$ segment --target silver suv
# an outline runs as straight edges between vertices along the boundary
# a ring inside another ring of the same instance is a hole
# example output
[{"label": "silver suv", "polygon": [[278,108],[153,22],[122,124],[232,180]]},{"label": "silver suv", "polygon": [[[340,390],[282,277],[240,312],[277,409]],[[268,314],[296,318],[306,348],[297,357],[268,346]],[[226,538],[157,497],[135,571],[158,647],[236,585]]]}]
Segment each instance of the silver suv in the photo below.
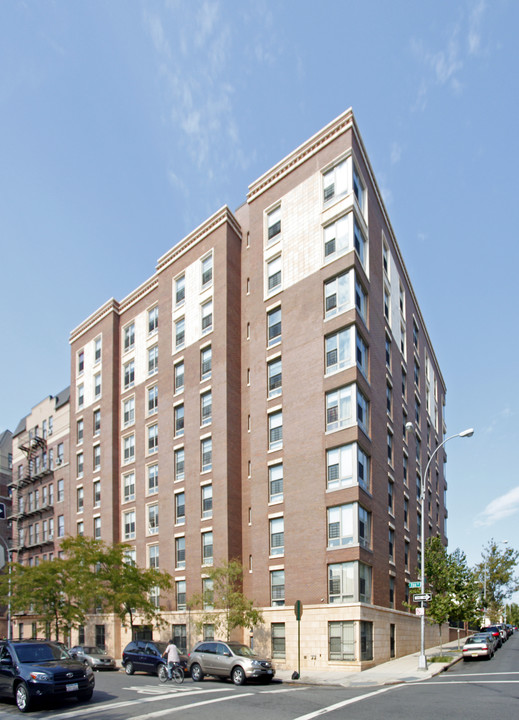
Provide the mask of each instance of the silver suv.
[{"label": "silver suv", "polygon": [[224,677],[230,677],[237,686],[245,683],[247,679],[258,679],[270,682],[275,674],[275,668],[270,659],[263,659],[255,655],[249,647],[237,642],[212,641],[198,643],[190,654],[188,661],[188,669],[194,682],[201,682],[205,675]]}]

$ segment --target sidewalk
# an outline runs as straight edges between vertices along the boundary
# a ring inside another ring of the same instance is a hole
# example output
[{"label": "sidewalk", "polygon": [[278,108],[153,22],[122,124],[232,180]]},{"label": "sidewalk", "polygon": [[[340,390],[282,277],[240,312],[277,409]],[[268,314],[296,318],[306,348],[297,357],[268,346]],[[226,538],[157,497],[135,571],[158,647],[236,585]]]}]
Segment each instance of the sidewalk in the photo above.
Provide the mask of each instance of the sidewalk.
[{"label": "sidewalk", "polygon": [[[451,657],[448,663],[429,662],[429,658],[440,655],[440,646],[425,650],[428,661],[427,670],[418,670],[419,652],[392,660],[361,672],[344,672],[334,669],[302,669],[300,680],[291,680],[292,670],[278,670],[275,678],[287,682],[292,682],[300,684],[335,685],[347,687],[364,687],[416,682],[433,677],[461,659],[461,650],[458,652],[458,640],[443,644],[441,655]],[[461,649],[464,640],[459,643]]]}]

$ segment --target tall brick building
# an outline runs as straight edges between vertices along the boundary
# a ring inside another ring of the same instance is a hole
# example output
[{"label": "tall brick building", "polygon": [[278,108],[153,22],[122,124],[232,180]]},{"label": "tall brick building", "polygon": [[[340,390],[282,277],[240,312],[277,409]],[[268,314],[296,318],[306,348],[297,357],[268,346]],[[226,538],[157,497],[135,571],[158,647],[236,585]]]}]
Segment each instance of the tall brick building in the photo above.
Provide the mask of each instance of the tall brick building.
[{"label": "tall brick building", "polygon": [[[71,333],[70,444],[70,480],[66,492],[65,531],[128,543],[136,563],[166,569],[174,579],[174,592],[159,598],[169,630],[142,628],[142,633],[174,634],[180,646],[193,644],[196,635],[185,603],[203,588],[206,568],[237,556],[245,567],[244,590],[263,610],[265,623],[244,639],[274,656],[280,666],[292,667],[297,657],[297,626],[292,605],[302,600],[302,666],[337,664],[354,670],[419,647],[419,621],[405,606],[410,581],[416,579],[421,521],[427,533],[446,536],[445,479],[441,453],[427,480],[426,517],[420,518],[419,484],[427,459],[443,437],[445,385],[353,114],[348,110],[250,185],[246,202],[233,213],[224,206],[159,260],[154,275],[122,301],[110,300]],[[106,642],[118,654],[128,636],[106,617]]]}]

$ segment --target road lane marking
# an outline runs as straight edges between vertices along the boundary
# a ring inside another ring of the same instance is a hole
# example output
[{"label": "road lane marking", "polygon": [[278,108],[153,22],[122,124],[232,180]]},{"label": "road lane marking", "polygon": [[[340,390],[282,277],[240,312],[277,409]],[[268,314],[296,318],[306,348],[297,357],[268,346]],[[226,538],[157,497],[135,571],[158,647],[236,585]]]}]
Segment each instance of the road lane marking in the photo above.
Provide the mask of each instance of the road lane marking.
[{"label": "road lane marking", "polygon": [[340,702],[305,715],[293,719],[296,720],[312,720],[312,719],[346,706],[389,691],[400,688],[405,686],[405,683],[391,686],[363,695]]},{"label": "road lane marking", "polygon": [[504,672],[495,671],[495,672],[470,673],[457,673],[455,677],[467,677],[482,676],[489,677],[487,676],[509,675],[519,675],[519,672],[514,672],[510,671]]},{"label": "road lane marking", "polygon": [[430,686],[435,686],[441,684],[476,684],[480,685],[493,684],[519,684],[519,679],[517,680],[476,680],[472,681],[468,680],[445,680],[440,683],[434,683]]},{"label": "road lane marking", "polygon": [[241,693],[239,694],[202,701],[173,708],[170,707],[165,709],[152,712],[142,715],[132,717],[132,720],[149,720],[152,718],[156,718],[176,712],[189,710],[206,705],[238,699],[253,695],[253,693]]}]

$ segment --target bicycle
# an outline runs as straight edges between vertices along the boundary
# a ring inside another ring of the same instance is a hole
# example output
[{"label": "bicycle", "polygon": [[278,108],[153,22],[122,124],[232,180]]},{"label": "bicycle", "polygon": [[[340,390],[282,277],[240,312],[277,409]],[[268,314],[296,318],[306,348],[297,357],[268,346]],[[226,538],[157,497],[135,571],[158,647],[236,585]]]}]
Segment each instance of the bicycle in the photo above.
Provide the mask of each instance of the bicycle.
[{"label": "bicycle", "polygon": [[176,665],[169,669],[167,665],[163,664],[160,668],[158,672],[159,681],[162,683],[166,683],[168,680],[173,681],[178,684],[182,684],[184,681],[184,670],[180,665]]}]

